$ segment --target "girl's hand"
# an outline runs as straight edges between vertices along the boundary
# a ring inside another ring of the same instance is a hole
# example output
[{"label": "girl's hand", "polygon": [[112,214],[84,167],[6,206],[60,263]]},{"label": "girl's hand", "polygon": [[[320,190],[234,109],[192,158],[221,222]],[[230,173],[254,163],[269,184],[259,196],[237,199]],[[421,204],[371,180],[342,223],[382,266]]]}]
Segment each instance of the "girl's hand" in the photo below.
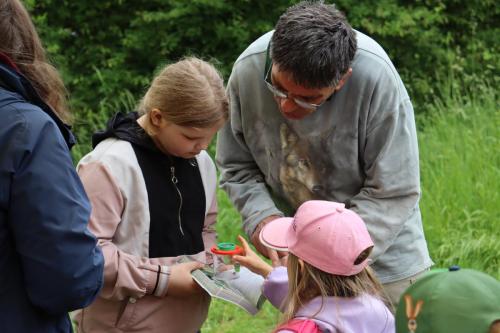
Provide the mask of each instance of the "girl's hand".
[{"label": "girl's hand", "polygon": [[191,294],[200,293],[203,289],[192,279],[191,272],[194,270],[202,268],[203,264],[199,262],[188,262],[186,263],[181,263],[171,266],[171,270],[169,279],[167,292],[167,296],[183,296]]},{"label": "girl's hand", "polygon": [[233,261],[249,269],[249,270],[266,278],[268,274],[273,270],[272,266],[268,264],[261,258],[252,250],[247,242],[242,236],[237,236],[242,245],[244,251],[244,255],[234,255],[232,258]]}]

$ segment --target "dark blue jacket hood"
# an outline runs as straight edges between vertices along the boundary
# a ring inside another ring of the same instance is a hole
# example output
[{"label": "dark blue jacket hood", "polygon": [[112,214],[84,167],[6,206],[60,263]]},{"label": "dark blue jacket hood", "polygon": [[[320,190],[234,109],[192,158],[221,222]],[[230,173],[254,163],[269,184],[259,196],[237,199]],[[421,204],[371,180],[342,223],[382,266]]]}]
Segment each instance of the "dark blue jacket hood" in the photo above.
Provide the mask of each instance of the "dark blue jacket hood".
[{"label": "dark blue jacket hood", "polygon": [[[12,63],[9,63],[8,58],[0,53],[0,87],[6,90],[19,94],[28,102],[39,106],[44,112],[50,116],[52,120],[56,123],[67,144],[70,149],[76,142],[75,138],[71,131],[71,127],[63,123],[59,117],[54,112],[39,96],[32,85],[24,75],[19,72],[14,68]],[[9,103],[7,99],[6,104]]]}]

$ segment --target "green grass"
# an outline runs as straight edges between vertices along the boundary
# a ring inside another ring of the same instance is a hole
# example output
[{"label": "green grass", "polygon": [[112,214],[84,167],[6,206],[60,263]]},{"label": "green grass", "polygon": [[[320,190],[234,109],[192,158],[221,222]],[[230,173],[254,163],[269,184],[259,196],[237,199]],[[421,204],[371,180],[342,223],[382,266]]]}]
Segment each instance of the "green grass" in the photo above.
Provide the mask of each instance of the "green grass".
[{"label": "green grass", "polygon": [[[478,88],[475,96],[455,96],[451,94],[435,103],[426,117],[418,117],[422,192],[421,206],[426,236],[435,267],[447,267],[454,264],[487,272],[498,279],[500,278],[500,240],[499,236],[500,224],[499,194],[500,186],[500,116],[498,98],[494,88]],[[279,318],[278,312],[267,303],[263,310],[254,317],[232,305],[215,299],[210,309],[209,316],[202,329],[202,333],[237,332],[270,332]],[[234,241],[241,230],[241,219],[223,192],[218,193],[220,214],[217,228],[220,240]]]},{"label": "green grass", "polygon": [[436,265],[444,267],[455,264],[484,271],[500,279],[500,196],[500,114],[497,92],[492,88],[478,88],[474,96],[449,96],[445,101],[437,102],[428,117],[419,119],[419,124],[424,129],[419,132],[421,171],[422,195],[421,204],[425,231],[431,253]]}]

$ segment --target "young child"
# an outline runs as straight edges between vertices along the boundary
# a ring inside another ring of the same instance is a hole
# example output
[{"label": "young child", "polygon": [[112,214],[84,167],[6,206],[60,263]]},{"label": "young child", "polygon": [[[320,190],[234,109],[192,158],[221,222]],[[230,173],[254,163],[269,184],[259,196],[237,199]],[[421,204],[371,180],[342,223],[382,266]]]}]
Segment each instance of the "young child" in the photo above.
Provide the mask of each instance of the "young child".
[{"label": "young child", "polygon": [[198,255],[200,261],[205,260],[201,256],[215,244],[216,196],[216,173],[214,163],[205,150],[214,135],[228,118],[228,104],[222,78],[213,66],[197,58],[187,58],[162,69],[139,104],[138,113],[116,114],[108,123],[107,129],[92,136],[94,150],[80,161],[77,168],[93,206],[89,227],[97,236],[105,257],[104,287],[94,304],[77,313],[76,320],[79,332],[197,332],[207,315],[210,298],[191,278],[190,271],[200,267],[200,263],[175,263],[180,255]]},{"label": "young child", "polygon": [[500,282],[490,275],[471,269],[462,269],[458,266],[452,266],[448,269],[433,269],[407,288],[401,297],[396,314],[396,332],[403,333],[447,332],[460,333],[500,333]]},{"label": "young child", "polygon": [[267,223],[260,232],[260,240],[266,246],[275,250],[289,252],[287,267],[272,267],[255,254],[244,239],[240,237],[245,252],[245,256],[234,256],[233,260],[266,278],[263,288],[263,293],[273,305],[284,311],[284,317],[282,322],[274,332],[307,332],[302,327],[314,325],[315,329],[309,331],[330,332],[382,333],[395,332],[394,317],[382,300],[381,293],[381,286],[368,266],[368,257],[373,247],[373,243],[361,218],[342,204],[328,201],[312,200],[301,204],[293,218],[280,218]]}]

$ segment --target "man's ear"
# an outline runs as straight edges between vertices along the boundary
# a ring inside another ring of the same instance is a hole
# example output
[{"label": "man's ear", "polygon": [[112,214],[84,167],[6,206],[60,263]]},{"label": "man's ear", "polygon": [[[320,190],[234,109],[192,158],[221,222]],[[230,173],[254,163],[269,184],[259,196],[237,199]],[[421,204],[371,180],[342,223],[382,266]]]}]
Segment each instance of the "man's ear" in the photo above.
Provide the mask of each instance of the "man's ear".
[{"label": "man's ear", "polygon": [[335,88],[335,90],[340,90],[348,79],[352,74],[352,68],[349,68],[347,72],[344,74]]}]

